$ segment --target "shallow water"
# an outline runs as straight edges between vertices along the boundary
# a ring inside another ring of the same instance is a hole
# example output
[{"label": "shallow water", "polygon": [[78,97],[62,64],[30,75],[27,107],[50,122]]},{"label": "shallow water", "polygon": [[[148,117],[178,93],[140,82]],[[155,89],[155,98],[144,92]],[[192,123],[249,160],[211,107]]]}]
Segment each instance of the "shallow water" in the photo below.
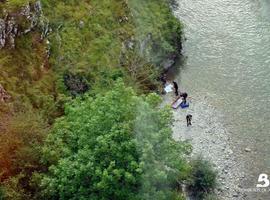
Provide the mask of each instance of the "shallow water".
[{"label": "shallow water", "polygon": [[[176,16],[185,24],[185,35],[187,39],[184,44],[184,54],[187,58],[178,77],[181,82],[181,87],[186,89],[190,95],[194,94],[198,95],[207,96],[208,103],[224,114],[220,119],[233,138],[234,149],[239,159],[245,167],[246,173],[246,178],[241,184],[244,189],[252,188],[256,188],[257,181],[259,173],[270,173],[270,70],[270,1],[263,0],[178,0],[179,4],[175,11]],[[269,199],[269,193],[255,192],[247,192],[247,199]],[[247,147],[251,149],[250,153],[243,151]]]}]

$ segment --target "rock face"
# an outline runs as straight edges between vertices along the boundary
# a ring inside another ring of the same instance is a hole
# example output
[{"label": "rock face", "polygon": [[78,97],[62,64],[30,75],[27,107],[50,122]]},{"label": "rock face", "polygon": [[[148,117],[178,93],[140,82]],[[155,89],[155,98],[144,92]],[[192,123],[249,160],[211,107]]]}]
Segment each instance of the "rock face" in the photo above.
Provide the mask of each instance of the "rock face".
[{"label": "rock face", "polygon": [[11,97],[5,90],[0,83],[0,102],[4,102],[8,101]]},{"label": "rock face", "polygon": [[165,52],[160,45],[161,41],[155,41],[151,33],[149,33],[143,40],[139,41],[139,53],[148,60],[154,63],[158,66],[165,71],[166,71],[172,67],[173,67],[175,63],[180,56],[181,55],[182,47],[181,35],[175,35],[174,38],[175,41],[172,41],[174,49],[176,50],[174,50],[170,52]]},{"label": "rock face", "polygon": [[171,68],[175,63],[178,57],[178,55],[176,54],[170,54],[172,55],[167,55],[167,59],[164,60],[161,64],[161,65],[165,71]]},{"label": "rock face", "polygon": [[44,23],[41,19],[42,13],[42,9],[40,1],[36,1],[35,3],[30,3],[20,9],[16,12],[9,12],[5,10],[4,11],[3,13],[5,13],[3,18],[0,18],[0,49],[5,47],[7,46],[11,48],[15,48],[15,41],[18,36],[29,33],[31,31],[35,28],[40,24],[44,25]]}]

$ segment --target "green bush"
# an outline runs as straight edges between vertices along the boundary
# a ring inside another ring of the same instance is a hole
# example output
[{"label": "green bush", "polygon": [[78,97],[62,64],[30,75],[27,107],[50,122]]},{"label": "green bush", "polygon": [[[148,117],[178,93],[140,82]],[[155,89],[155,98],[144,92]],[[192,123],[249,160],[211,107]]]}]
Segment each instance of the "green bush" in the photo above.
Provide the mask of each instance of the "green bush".
[{"label": "green bush", "polygon": [[216,188],[217,184],[216,180],[217,178],[217,173],[213,168],[209,161],[204,160],[200,157],[199,157],[192,162],[191,181],[189,188],[195,197],[199,198],[200,199],[204,198],[212,192]]},{"label": "green bush", "polygon": [[89,88],[89,84],[88,86],[86,79],[83,76],[71,74],[70,73],[66,73],[64,76],[64,82],[67,90],[74,96],[85,93]]}]

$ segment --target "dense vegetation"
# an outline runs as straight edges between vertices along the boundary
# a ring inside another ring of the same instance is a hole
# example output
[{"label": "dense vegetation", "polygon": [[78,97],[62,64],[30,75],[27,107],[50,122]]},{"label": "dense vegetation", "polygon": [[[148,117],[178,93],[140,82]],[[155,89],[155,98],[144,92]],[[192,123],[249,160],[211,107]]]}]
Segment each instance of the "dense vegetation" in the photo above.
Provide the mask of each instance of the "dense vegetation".
[{"label": "dense vegetation", "polygon": [[[175,199],[182,199],[181,184],[187,182],[194,188],[208,181],[196,184],[194,173],[195,167],[186,161],[186,156],[192,150],[188,144],[175,142],[171,136],[171,115],[168,109],[158,109],[159,97],[151,92],[158,92],[160,87],[158,80],[164,60],[178,57],[181,50],[181,25],[171,13],[167,0],[68,0],[64,1],[42,0],[43,9],[38,26],[26,34],[16,37],[15,48],[6,47],[0,50],[0,88],[7,93],[10,98],[0,101],[0,199],[13,200],[36,199]],[[36,1],[24,0],[8,0],[0,3],[1,19],[5,13],[19,17],[14,20],[21,26],[26,26],[25,22],[18,14],[22,7]],[[43,28],[49,24],[49,31],[43,39]]]},{"label": "dense vegetation", "polygon": [[46,199],[142,199],[167,199],[172,196],[172,192],[177,189],[177,179],[187,175],[188,166],[183,157],[184,154],[189,152],[190,147],[183,143],[178,143],[173,140],[171,136],[171,116],[168,109],[159,110],[157,107],[159,100],[158,96],[152,94],[144,98],[136,95],[131,88],[126,88],[120,80],[113,89],[104,95],[99,95],[94,99],[89,96],[85,96],[84,99],[78,99],[66,107],[65,116],[57,120],[52,131],[49,135],[44,148],[44,158],[43,162],[49,163],[49,172],[42,176],[41,185],[45,190]]}]

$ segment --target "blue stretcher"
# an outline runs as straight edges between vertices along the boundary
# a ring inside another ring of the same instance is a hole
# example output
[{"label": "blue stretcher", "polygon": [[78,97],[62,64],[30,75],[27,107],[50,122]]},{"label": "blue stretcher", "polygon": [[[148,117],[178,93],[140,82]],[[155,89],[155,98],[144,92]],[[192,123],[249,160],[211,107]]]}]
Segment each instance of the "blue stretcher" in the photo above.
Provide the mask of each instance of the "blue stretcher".
[{"label": "blue stretcher", "polygon": [[189,103],[185,102],[187,103],[182,102],[180,105],[181,108],[184,109],[189,107]]},{"label": "blue stretcher", "polygon": [[183,109],[186,108],[190,107],[189,106],[189,103],[185,102],[187,103],[184,103],[181,97],[178,97],[172,104],[172,108],[175,109],[179,108],[179,107]]}]

